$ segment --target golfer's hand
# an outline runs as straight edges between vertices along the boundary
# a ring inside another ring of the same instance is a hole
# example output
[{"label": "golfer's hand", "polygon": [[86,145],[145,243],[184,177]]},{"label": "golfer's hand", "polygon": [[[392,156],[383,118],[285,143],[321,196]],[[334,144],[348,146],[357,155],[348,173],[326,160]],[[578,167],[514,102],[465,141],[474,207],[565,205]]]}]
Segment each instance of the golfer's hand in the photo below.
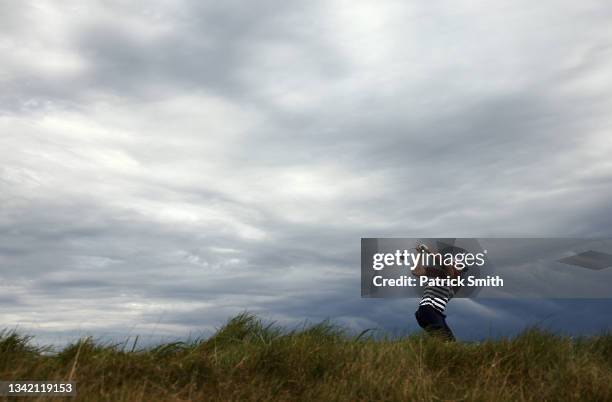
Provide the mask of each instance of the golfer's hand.
[{"label": "golfer's hand", "polygon": [[422,252],[429,253],[430,251],[429,249],[425,244],[421,243],[417,243],[416,250],[420,252]]}]

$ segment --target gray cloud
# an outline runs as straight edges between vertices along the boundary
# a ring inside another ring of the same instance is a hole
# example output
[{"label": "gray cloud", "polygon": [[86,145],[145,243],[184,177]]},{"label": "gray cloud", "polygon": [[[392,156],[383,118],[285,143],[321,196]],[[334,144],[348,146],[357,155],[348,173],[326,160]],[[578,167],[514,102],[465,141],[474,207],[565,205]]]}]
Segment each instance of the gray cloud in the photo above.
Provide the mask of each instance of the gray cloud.
[{"label": "gray cloud", "polygon": [[[6,326],[22,326],[53,340],[87,332],[117,336],[131,331],[170,337],[215,327],[231,314],[247,309],[286,323],[333,317],[353,327],[413,328],[412,301],[359,300],[359,238],[378,236],[432,237],[505,235],[610,236],[610,127],[612,49],[607,21],[612,11],[604,1],[473,6],[453,2],[438,6],[384,2],[263,2],[254,7],[241,2],[203,2],[81,3],[67,1],[44,5],[30,2],[0,6],[0,48],[4,56],[0,71],[0,267],[2,276],[0,321]],[[515,331],[549,311],[579,311],[608,326],[595,307],[587,311],[556,301],[514,305],[460,302],[450,307],[459,333],[477,339],[489,322],[503,334]],[[574,325],[560,319],[555,329]],[[589,306],[608,306],[600,300]]]}]

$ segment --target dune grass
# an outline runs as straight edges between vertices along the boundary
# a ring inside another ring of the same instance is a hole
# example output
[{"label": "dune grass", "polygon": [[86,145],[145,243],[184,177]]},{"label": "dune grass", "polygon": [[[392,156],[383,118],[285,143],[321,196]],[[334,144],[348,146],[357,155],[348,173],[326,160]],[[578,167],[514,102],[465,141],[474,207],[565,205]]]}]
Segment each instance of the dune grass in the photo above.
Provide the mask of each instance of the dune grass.
[{"label": "dune grass", "polygon": [[[251,314],[242,314],[233,318],[208,339],[170,343],[144,349],[134,348],[132,344],[111,345],[83,339],[50,356],[45,349],[32,346],[31,338],[12,331],[0,332],[0,380],[66,380],[71,376],[77,383],[77,396],[72,399],[65,397],[55,400],[102,401],[177,401],[182,400],[265,401],[313,400],[339,401],[612,401],[612,334],[580,339],[557,336],[538,329],[531,329],[514,338],[478,343],[446,343],[420,334],[398,339],[375,339],[367,335],[351,336],[327,322],[291,331],[263,323]],[[18,400],[38,400],[32,397]]]}]

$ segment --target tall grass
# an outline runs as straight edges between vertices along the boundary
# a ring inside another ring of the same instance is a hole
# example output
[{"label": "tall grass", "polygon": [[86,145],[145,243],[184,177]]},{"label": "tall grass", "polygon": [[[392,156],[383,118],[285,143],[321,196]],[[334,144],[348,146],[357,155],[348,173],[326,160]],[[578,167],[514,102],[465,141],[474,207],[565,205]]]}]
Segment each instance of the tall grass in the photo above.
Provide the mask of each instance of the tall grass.
[{"label": "tall grass", "polygon": [[532,328],[515,338],[478,343],[446,343],[419,334],[400,339],[375,339],[369,336],[350,336],[328,322],[291,331],[263,323],[252,315],[242,314],[231,319],[209,339],[170,343],[144,349],[134,348],[133,344],[102,344],[87,338],[66,347],[58,353],[50,355],[43,349],[32,346],[30,338],[13,332],[0,332],[0,380],[66,380],[71,376],[77,383],[77,401],[175,401],[184,400],[263,401],[314,400],[337,401],[565,401],[612,401],[612,334],[575,340]]}]

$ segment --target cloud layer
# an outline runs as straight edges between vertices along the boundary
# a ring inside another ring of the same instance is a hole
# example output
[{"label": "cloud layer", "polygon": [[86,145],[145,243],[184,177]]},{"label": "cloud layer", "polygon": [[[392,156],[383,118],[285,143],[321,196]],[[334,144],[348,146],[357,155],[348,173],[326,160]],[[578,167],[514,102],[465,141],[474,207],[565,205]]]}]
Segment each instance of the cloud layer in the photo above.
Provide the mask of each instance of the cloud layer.
[{"label": "cloud layer", "polygon": [[[371,326],[411,328],[413,301],[372,301],[359,299],[359,238],[380,236],[435,237],[503,235],[612,236],[611,181],[612,40],[611,7],[605,1],[516,3],[444,2],[435,5],[400,2],[331,1],[261,2],[256,7],[243,2],[55,2],[51,4],[23,2],[0,5],[0,222],[0,320],[3,326],[21,326],[46,336],[70,337],[78,333],[123,335],[132,331],[172,336],[214,328],[231,314],[247,309],[286,323],[333,317],[356,328]],[[463,301],[455,305],[458,330],[469,336],[493,323],[505,334],[559,309],[560,302],[540,302],[539,307]],[[593,301],[592,311],[611,307],[608,301]],[[593,312],[593,322],[610,326]],[[573,330],[594,330],[588,324]]]}]

